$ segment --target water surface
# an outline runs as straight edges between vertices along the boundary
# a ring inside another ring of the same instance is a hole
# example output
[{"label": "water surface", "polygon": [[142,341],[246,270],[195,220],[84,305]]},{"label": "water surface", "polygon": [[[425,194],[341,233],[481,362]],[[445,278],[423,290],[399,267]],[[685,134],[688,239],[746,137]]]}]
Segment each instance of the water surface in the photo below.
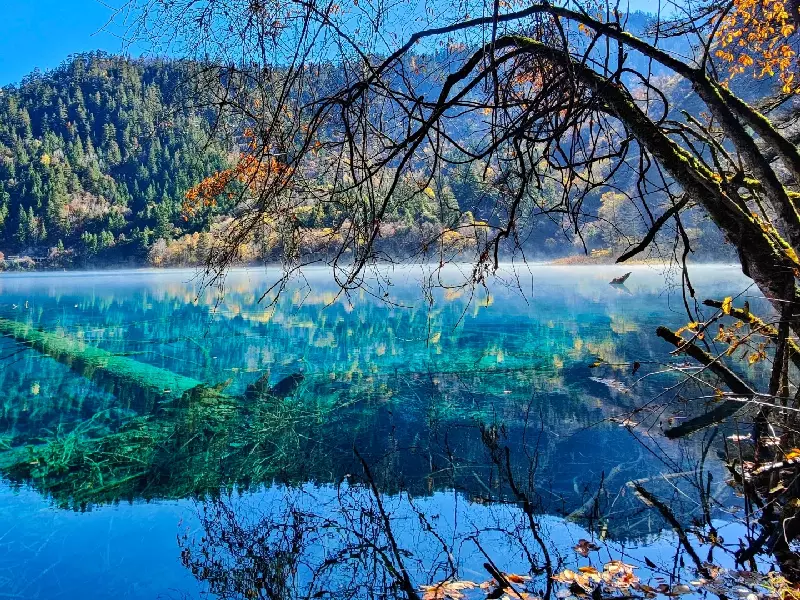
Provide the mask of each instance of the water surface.
[{"label": "water surface", "polygon": [[[454,286],[421,294],[421,268],[386,271],[364,290],[339,295],[327,271],[311,271],[288,286],[274,304],[258,300],[278,275],[271,271],[236,271],[227,278],[224,294],[200,287],[190,271],[12,275],[0,277],[0,316],[94,347],[216,386],[221,396],[194,400],[159,397],[57,361],[8,338],[0,341],[0,449],[0,582],[11,598],[266,597],[280,579],[284,595],[363,597],[401,594],[385,561],[402,562],[415,586],[457,576],[483,581],[487,554],[508,572],[528,572],[547,557],[562,567],[583,559],[571,549],[582,538],[605,541],[633,561],[676,552],[672,530],[631,491],[639,481],[675,510],[682,522],[705,519],[737,536],[736,503],[714,452],[726,432],[667,443],[660,433],[697,408],[674,402],[675,395],[691,399],[691,385],[658,395],[683,379],[674,369],[686,362],[653,334],[658,324],[678,328],[688,321],[679,289],[671,289],[660,268],[636,268],[624,287],[608,285],[620,269],[535,267],[474,290]],[[750,284],[734,267],[697,267],[693,275],[700,299],[737,295]],[[692,493],[700,463],[714,502],[704,508]],[[258,396],[247,388],[301,380],[281,393]],[[461,281],[456,269],[444,274],[447,285]],[[534,513],[541,524],[534,536],[527,516]],[[765,310],[762,300],[749,294],[752,310]]]}]

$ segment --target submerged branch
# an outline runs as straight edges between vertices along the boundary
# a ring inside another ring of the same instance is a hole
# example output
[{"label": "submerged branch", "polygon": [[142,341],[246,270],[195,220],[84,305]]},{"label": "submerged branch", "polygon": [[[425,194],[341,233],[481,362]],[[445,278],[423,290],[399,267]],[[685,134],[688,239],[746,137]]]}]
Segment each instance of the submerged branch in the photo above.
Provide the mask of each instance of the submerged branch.
[{"label": "submerged branch", "polygon": [[[672,344],[680,351],[693,358],[721,378],[734,394],[747,398],[753,398],[757,393],[736,374],[725,366],[718,360],[693,344],[687,342],[668,328],[662,326],[657,329],[657,335],[666,341]],[[737,400],[726,400],[717,407],[703,415],[689,420],[678,426],[666,430],[665,435],[672,439],[685,436],[720,422],[732,416],[741,410],[747,404]]]}]

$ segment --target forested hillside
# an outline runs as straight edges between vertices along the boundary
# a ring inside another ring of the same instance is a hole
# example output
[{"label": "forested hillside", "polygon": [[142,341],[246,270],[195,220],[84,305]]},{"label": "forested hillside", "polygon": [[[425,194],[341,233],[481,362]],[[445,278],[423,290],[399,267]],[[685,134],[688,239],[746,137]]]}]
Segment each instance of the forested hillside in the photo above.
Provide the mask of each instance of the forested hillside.
[{"label": "forested hillside", "polygon": [[0,90],[0,249],[6,256],[21,255],[47,259],[54,265],[144,262],[151,246],[159,237],[167,240],[204,228],[210,214],[184,221],[180,208],[186,188],[225,165],[226,154],[215,144],[208,146],[208,122],[202,113],[187,111],[181,97],[183,69],[179,63],[131,60],[96,54],[77,56],[52,73],[34,73],[17,86]]},{"label": "forested hillside", "polygon": [[[225,146],[209,132],[214,115],[195,108],[186,84],[191,64],[161,60],[135,60],[98,53],[73,57],[52,73],[33,73],[18,85],[0,89],[0,250],[4,259],[0,264],[5,269],[68,268],[135,265],[174,266],[199,264],[213,240],[208,231],[217,230],[233,207],[224,200],[199,212],[187,214],[182,209],[186,192],[207,177],[233,164],[241,138]],[[412,172],[399,189],[381,233],[381,245],[396,256],[408,247],[410,259],[425,258],[413,253],[433,240],[443,240],[467,247],[470,240],[456,232],[463,229],[478,233],[499,218],[491,212],[502,189],[492,183],[492,165],[472,165],[447,170],[420,195]],[[578,238],[551,215],[521,225],[525,237],[519,240],[528,257],[540,260],[587,253],[609,260],[626,249],[647,227],[640,214],[630,214],[622,195],[606,194],[589,200],[584,235]],[[296,209],[305,233],[295,242],[313,254],[334,241],[342,219],[334,206],[324,212]],[[700,214],[686,220],[698,256],[720,257],[720,235]],[[267,238],[242,252],[242,261],[279,261],[286,240]]]}]

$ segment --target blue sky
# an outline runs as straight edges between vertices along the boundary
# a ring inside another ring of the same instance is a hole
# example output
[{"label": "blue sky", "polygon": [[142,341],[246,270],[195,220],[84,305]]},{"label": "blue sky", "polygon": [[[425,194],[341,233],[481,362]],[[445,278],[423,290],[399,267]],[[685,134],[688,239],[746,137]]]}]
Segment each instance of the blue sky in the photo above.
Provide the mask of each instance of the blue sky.
[{"label": "blue sky", "polygon": [[[0,0],[0,86],[19,83],[22,78],[36,68],[46,71],[58,66],[72,54],[99,49],[119,54],[124,49],[122,39],[112,33],[113,27],[105,28],[114,10],[109,6],[124,4],[123,0]],[[623,0],[623,4],[629,4],[631,9],[655,9],[659,0]]]},{"label": "blue sky", "polygon": [[43,70],[55,68],[71,54],[79,52],[100,49],[119,53],[123,47],[120,38],[101,30],[112,14],[112,10],[97,0],[0,0],[0,85],[18,83],[22,77],[37,67]]}]

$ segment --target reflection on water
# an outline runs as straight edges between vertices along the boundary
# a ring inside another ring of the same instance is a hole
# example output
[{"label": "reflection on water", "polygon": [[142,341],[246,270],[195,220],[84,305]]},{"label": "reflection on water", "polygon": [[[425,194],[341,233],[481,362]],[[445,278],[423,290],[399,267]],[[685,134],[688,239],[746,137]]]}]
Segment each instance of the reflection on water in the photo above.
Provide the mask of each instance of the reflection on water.
[{"label": "reflection on water", "polygon": [[[313,271],[286,289],[274,305],[258,304],[271,274],[236,272],[228,278],[224,297],[196,286],[188,272],[11,276],[0,279],[0,317],[70,341],[59,355],[10,337],[0,341],[2,405],[0,416],[0,469],[8,482],[0,489],[0,579],[8,576],[18,597],[120,597],[196,596],[205,590],[223,597],[411,597],[419,585],[451,578],[487,579],[485,561],[534,575],[531,590],[548,593],[552,569],[581,557],[571,549],[582,538],[605,540],[652,553],[676,550],[665,516],[642,501],[637,484],[658,495],[686,525],[695,521],[730,529],[736,503],[714,451],[723,436],[701,435],[680,443],[666,443],[658,431],[682,417],[680,406],[666,406],[685,386],[660,399],[657,393],[680,380],[664,363],[678,363],[653,333],[657,325],[683,325],[682,300],[667,293],[660,272],[637,268],[624,287],[608,285],[616,270],[547,267],[474,293],[460,289],[436,290],[432,306],[421,297],[418,270],[390,271],[391,287],[338,296],[325,271]],[[702,297],[720,298],[740,292],[748,284],[734,269],[700,268],[697,286]],[[128,377],[80,359],[87,346],[121,358],[142,373]],[[144,389],[163,370],[205,384],[182,395],[162,385]],[[647,410],[630,413],[652,398]]]}]

